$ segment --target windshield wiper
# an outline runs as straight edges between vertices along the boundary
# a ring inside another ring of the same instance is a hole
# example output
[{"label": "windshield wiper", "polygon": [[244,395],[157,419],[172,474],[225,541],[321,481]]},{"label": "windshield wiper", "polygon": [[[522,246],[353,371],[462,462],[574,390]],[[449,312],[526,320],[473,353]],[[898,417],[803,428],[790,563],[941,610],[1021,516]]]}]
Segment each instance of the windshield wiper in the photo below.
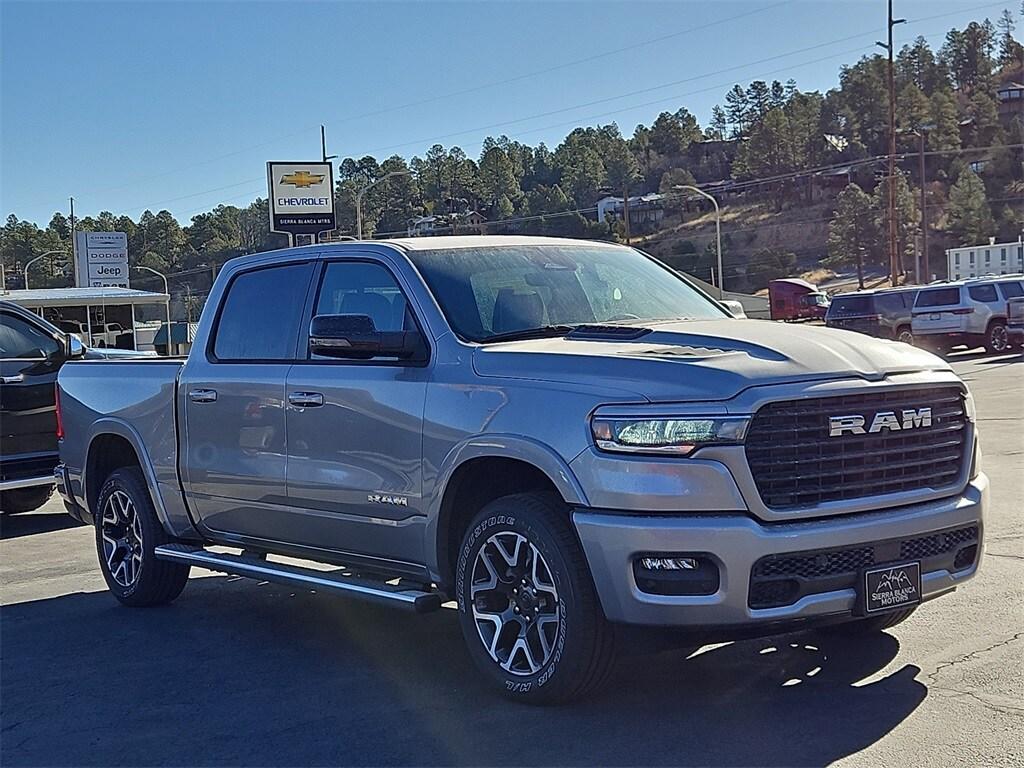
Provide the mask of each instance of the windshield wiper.
[{"label": "windshield wiper", "polygon": [[574,330],[578,326],[568,325],[548,325],[546,326],[517,330],[497,334],[493,334],[482,339],[479,343],[495,343],[505,341],[523,340],[527,339],[551,337],[564,336]]}]

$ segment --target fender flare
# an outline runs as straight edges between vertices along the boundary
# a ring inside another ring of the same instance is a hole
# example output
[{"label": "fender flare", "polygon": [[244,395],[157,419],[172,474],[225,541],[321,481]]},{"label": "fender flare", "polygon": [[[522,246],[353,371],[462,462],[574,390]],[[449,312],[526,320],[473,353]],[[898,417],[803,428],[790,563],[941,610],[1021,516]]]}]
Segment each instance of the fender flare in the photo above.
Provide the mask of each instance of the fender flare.
[{"label": "fender flare", "polygon": [[131,445],[138,459],[140,468],[144,476],[148,490],[158,518],[164,529],[173,535],[177,535],[177,527],[172,525],[157,483],[156,473],[141,436],[131,424],[113,417],[102,417],[92,424],[88,440],[81,480],[83,498],[88,502],[89,468],[94,442],[101,437],[113,435],[123,438]]},{"label": "fender flare", "polygon": [[427,505],[427,522],[425,530],[427,566],[433,577],[440,578],[440,551],[444,543],[440,537],[441,505],[453,475],[458,469],[469,461],[480,458],[497,458],[517,460],[535,467],[547,477],[566,503],[572,506],[588,506],[588,500],[577,478],[570,468],[569,463],[548,445],[522,436],[509,434],[482,434],[466,438],[451,449],[442,462]]}]

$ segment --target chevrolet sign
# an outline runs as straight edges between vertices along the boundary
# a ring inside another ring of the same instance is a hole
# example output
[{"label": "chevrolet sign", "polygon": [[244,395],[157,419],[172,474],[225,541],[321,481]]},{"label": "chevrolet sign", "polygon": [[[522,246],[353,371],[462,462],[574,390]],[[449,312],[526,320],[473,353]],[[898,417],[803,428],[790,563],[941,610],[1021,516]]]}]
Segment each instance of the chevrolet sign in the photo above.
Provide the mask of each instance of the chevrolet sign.
[{"label": "chevrolet sign", "polygon": [[295,235],[314,235],[336,229],[334,202],[333,166],[329,163],[319,162],[269,162],[267,166],[268,178],[270,229],[275,232],[287,233],[294,240]]}]

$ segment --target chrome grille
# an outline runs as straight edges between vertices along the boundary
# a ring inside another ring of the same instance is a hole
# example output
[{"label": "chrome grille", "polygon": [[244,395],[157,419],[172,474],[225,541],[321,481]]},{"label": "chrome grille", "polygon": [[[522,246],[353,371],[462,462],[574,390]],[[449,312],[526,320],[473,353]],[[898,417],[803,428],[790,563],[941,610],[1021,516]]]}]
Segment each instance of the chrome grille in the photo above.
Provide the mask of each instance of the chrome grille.
[{"label": "chrome grille", "polygon": [[[757,410],[748,433],[745,450],[749,467],[764,504],[774,510],[791,510],[813,507],[823,503],[923,489],[943,489],[954,485],[960,476],[967,453],[964,402],[958,387],[923,388],[770,403]],[[829,417],[838,415],[863,414],[869,425],[875,413],[931,407],[932,425],[926,428],[829,437]]]}]

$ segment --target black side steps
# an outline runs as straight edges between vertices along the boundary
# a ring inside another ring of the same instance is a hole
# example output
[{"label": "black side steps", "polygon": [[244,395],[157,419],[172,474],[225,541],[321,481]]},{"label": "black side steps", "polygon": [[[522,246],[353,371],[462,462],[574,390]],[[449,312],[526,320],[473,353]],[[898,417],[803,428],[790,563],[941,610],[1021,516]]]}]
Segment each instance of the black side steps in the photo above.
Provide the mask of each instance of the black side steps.
[{"label": "black side steps", "polygon": [[178,543],[173,543],[155,547],[156,558],[177,562],[218,572],[312,589],[326,590],[402,607],[420,614],[441,609],[442,599],[439,593],[376,581],[345,575],[342,571],[322,571],[274,562],[248,554],[241,555],[212,552],[200,547]]}]

